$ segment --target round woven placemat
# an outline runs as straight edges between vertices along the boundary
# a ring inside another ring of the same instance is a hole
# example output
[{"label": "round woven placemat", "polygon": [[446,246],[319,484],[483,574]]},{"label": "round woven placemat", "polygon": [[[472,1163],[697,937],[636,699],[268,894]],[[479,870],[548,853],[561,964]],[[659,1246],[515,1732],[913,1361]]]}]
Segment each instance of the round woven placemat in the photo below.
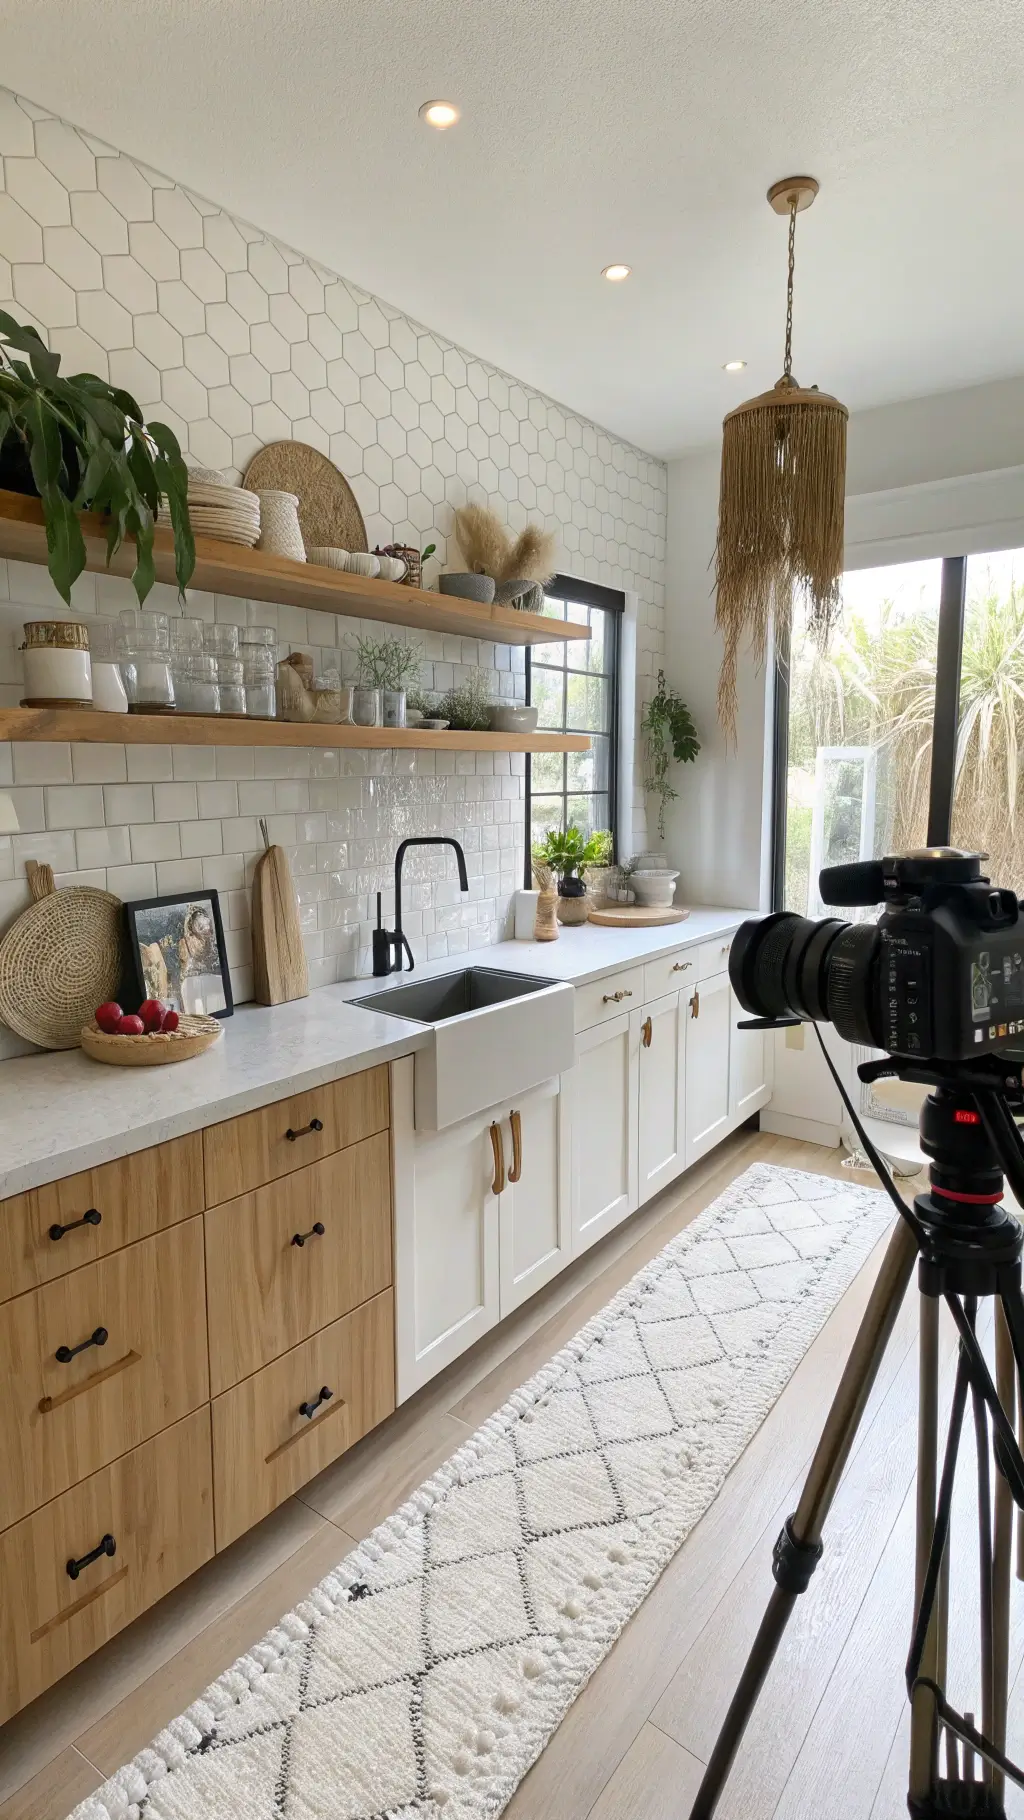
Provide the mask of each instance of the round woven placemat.
[{"label": "round woven placemat", "polygon": [[305,546],[329,546],[355,552],[367,552],[368,544],[365,523],[349,483],[330,460],[313,447],[300,442],[284,441],[267,445],[254,457],[243,478],[243,487],[254,492],[275,489],[295,494],[299,499],[298,516]]},{"label": "round woven placemat", "polygon": [[50,893],[31,905],[15,922],[0,942],[0,1020],[22,1037],[45,1049],[65,1049],[79,1046],[81,1029],[98,1006],[116,994],[122,973],[122,903],[115,895],[89,887],[71,886]]}]

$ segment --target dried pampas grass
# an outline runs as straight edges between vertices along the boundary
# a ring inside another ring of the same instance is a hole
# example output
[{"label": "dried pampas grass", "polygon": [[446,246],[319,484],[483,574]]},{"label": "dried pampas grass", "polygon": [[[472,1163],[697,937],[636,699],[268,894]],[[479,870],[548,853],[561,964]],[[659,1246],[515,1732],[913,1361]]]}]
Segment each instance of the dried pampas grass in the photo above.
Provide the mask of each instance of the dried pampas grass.
[{"label": "dried pampas grass", "polygon": [[467,570],[492,576],[496,583],[515,580],[543,583],[549,580],[555,571],[556,537],[538,525],[528,525],[514,538],[495,513],[480,505],[470,504],[455,511],[455,535]]},{"label": "dried pampas grass", "polygon": [[805,600],[812,628],[824,644],[840,612],[843,559],[847,409],[834,398],[783,379],[773,390],[742,405],[726,417],[723,434],[716,570],[716,628],[723,634],[724,650],[718,693],[718,718],[729,736],[735,738],[737,703],[736,673],[740,644],[747,634],[757,663],[764,662],[769,630],[788,631],[795,598]]}]

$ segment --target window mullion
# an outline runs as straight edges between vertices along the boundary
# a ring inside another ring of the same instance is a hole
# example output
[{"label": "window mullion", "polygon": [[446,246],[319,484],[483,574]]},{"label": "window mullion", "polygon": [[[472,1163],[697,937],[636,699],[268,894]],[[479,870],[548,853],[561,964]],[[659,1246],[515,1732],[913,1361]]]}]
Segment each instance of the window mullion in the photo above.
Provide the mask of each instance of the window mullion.
[{"label": "window mullion", "polygon": [[933,713],[927,842],[931,846],[949,845],[955,778],[955,760],[959,715],[959,704],[965,605],[967,558],[960,556],[943,559],[937,643],[936,680]]}]

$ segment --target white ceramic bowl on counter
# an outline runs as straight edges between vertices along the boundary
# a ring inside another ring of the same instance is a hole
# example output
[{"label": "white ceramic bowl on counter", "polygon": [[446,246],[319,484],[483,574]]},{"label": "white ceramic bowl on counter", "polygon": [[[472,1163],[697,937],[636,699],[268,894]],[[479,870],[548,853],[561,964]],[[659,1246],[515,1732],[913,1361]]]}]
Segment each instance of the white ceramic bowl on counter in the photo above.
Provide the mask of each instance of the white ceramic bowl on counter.
[{"label": "white ceramic bowl on counter", "polygon": [[630,875],[629,883],[635,894],[638,905],[647,908],[668,908],[672,906],[675,894],[675,883],[679,875],[678,871],[666,867],[654,870],[636,870]]}]

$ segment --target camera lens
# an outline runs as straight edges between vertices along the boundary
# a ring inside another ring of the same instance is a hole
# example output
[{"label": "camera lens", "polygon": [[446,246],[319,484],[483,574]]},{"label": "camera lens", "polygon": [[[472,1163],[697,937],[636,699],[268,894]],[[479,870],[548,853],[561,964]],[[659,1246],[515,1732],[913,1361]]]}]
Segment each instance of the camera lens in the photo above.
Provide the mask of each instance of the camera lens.
[{"label": "camera lens", "polygon": [[874,1046],[878,1042],[870,1021],[874,995],[872,972],[880,936],[874,924],[849,924],[837,919],[812,920],[786,911],[742,924],[733,942],[729,966],[731,982],[742,1007],[755,1017],[772,1019],[786,1017],[833,1022],[838,1032],[852,1041]]}]

